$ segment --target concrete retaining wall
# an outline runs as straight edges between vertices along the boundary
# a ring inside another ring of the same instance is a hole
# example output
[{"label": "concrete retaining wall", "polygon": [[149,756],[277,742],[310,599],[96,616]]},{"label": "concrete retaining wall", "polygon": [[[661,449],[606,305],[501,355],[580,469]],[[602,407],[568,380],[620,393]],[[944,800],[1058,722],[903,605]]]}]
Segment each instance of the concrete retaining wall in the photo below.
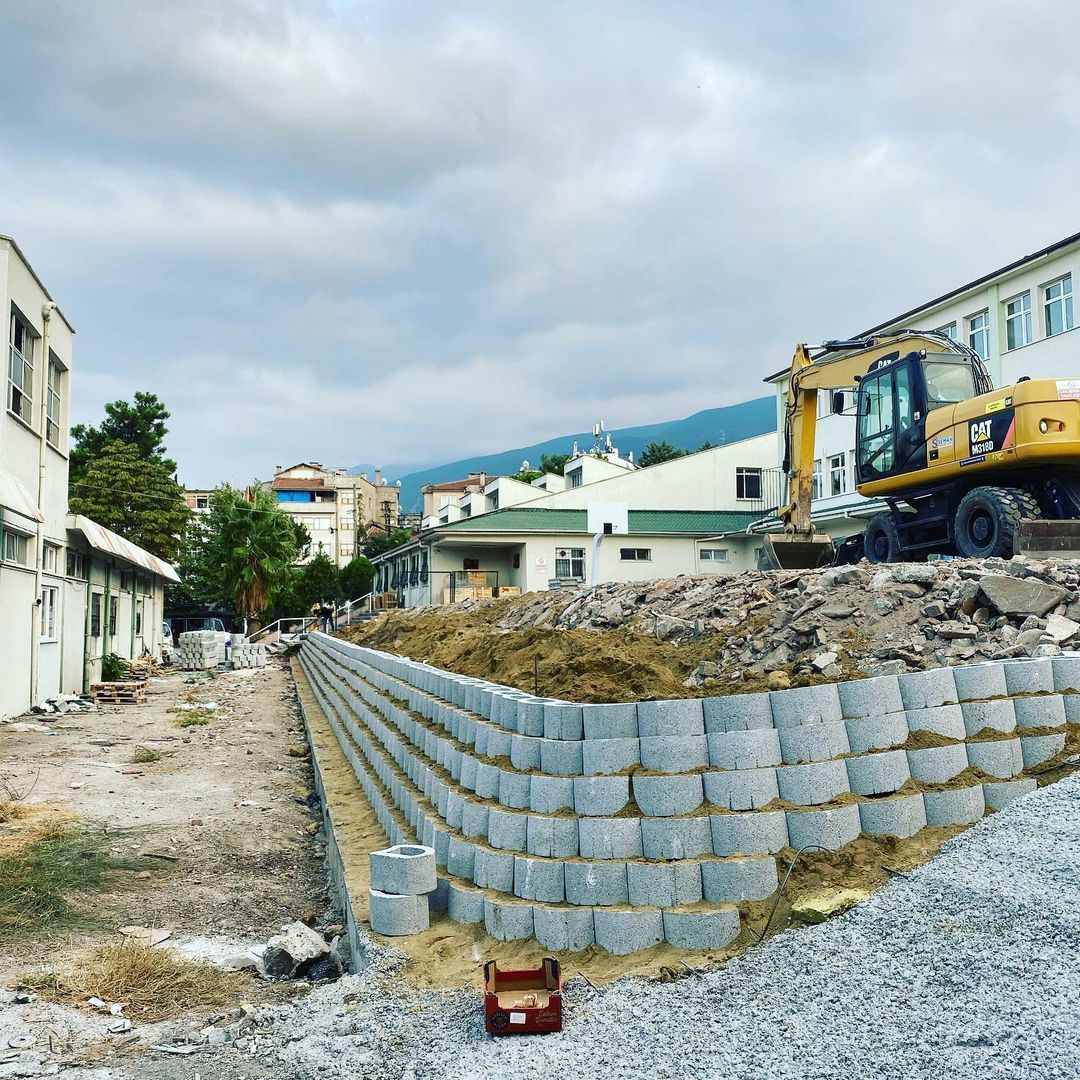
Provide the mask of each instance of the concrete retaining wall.
[{"label": "concrete retaining wall", "polygon": [[[908,836],[928,826],[964,824],[1030,790],[1026,771],[1062,752],[1067,696],[1080,690],[1079,658],[979,666],[978,678],[948,670],[723,698],[586,706],[526,694],[316,633],[303,646],[299,660],[314,693],[391,842],[420,842],[434,847],[450,918],[479,924],[500,941],[535,935],[549,948],[581,948],[593,942],[620,954],[667,940],[718,949],[739,933],[737,903],[767,898],[778,886],[774,853],[786,848],[841,848],[861,834]],[[992,691],[986,700],[975,695],[979,682]]]}]

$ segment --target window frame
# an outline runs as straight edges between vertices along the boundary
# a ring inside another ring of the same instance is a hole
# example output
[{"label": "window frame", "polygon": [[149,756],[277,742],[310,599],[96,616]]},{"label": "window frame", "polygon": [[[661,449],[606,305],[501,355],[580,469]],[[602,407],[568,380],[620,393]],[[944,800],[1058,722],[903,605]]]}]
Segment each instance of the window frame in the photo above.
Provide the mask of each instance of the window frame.
[{"label": "window frame", "polygon": [[116,637],[117,633],[119,605],[119,598],[116,594],[109,597],[108,612],[108,637],[111,639]]},{"label": "window frame", "polygon": [[[830,482],[829,486],[830,490],[829,497],[835,497],[846,494],[849,492],[848,483],[847,455],[844,451],[838,454],[828,456]],[[836,482],[838,476],[840,481],[838,486]],[[838,491],[833,489],[838,487]]]},{"label": "window frame", "polygon": [[[584,562],[586,549],[568,546],[556,548],[553,562],[555,577],[560,580],[569,581],[584,580],[585,574]],[[560,563],[566,564],[567,573],[560,573]],[[579,565],[580,572],[576,574],[574,572],[575,564]],[[560,552],[566,553],[560,557]]]},{"label": "window frame", "polygon": [[84,553],[75,549],[69,547],[66,551],[65,566],[65,576],[79,580],[86,580],[86,557]]},{"label": "window frame", "polygon": [[[968,345],[975,350],[983,360],[989,359],[991,345],[990,308],[984,308],[964,318],[967,326]],[[984,349],[980,349],[976,342],[977,337],[982,339]],[[976,320],[981,320],[976,327]]]},{"label": "window frame", "polygon": [[954,341],[958,341],[958,324],[955,318],[952,321],[936,328],[933,332],[943,334]]},{"label": "window frame", "polygon": [[[1026,290],[1001,302],[1005,313],[1005,343],[1006,351],[1013,351],[1030,344],[1034,341],[1031,304],[1031,290]],[[1021,329],[1023,340],[1016,340],[1013,330],[1017,324]],[[1010,312],[1010,308],[1017,304],[1021,305],[1018,310]]]},{"label": "window frame", "polygon": [[60,563],[60,554],[64,549],[60,546],[48,541],[44,541],[42,552],[42,569],[44,573],[57,574],[58,570],[57,568]]},{"label": "window frame", "polygon": [[730,549],[726,548],[703,547],[699,549],[699,558],[702,561],[717,562],[729,562]]},{"label": "window frame", "polygon": [[39,640],[43,642],[54,642],[58,640],[59,587],[50,585],[42,585],[40,596],[39,629]]},{"label": "window frame", "polygon": [[46,377],[46,403],[45,436],[47,443],[58,452],[62,452],[60,444],[60,434],[62,430],[62,399],[60,387],[65,370],[58,359],[50,350],[49,360]]},{"label": "window frame", "polygon": [[651,548],[620,548],[620,561],[652,562],[652,552]]},{"label": "window frame", "polygon": [[[1068,272],[1042,286],[1045,337],[1052,337],[1067,332],[1075,327],[1072,282],[1072,274]],[[1062,316],[1060,329],[1052,330],[1051,313],[1055,305],[1060,305]],[[1049,297],[1049,291],[1056,287],[1061,287],[1061,291],[1057,297]]]},{"label": "window frame", "polygon": [[812,467],[812,500],[823,498],[823,476],[822,459],[814,459]]},{"label": "window frame", "polygon": [[[762,467],[742,466],[736,466],[736,500],[753,501],[760,501],[762,497],[763,485],[763,471]],[[757,481],[757,494],[746,494],[747,488],[746,481],[752,479]]]},{"label": "window frame", "polygon": [[[9,324],[9,348],[8,352],[6,405],[7,411],[33,430],[34,344],[37,336],[30,325],[12,305]],[[23,349],[16,345],[16,328],[20,329],[23,342]],[[15,407],[14,395],[16,391],[20,394],[19,409]],[[17,383],[15,373],[18,365],[22,382]]]},{"label": "window frame", "polygon": [[92,591],[91,596],[90,619],[90,638],[102,638],[102,615],[104,594],[99,591]]},{"label": "window frame", "polygon": [[[3,531],[3,543],[0,549],[0,561],[18,566],[29,567],[30,535],[5,527]],[[13,553],[9,554],[9,539]],[[17,550],[21,543],[21,553]]]}]

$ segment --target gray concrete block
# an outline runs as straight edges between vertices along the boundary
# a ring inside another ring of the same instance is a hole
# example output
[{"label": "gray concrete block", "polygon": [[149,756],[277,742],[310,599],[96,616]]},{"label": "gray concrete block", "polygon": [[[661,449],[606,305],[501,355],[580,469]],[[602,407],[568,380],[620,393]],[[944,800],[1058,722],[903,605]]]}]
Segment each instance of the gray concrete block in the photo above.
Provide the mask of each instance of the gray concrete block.
[{"label": "gray concrete block", "polygon": [[959,702],[969,702],[1006,697],[1008,693],[1004,669],[1000,661],[989,661],[981,663],[953,667],[953,676]]},{"label": "gray concrete block", "polygon": [[704,861],[700,865],[704,901],[714,904],[724,904],[762,900],[776,892],[778,885],[776,862],[772,855],[766,856],[736,857]]},{"label": "gray concrete block", "polygon": [[988,782],[983,784],[984,801],[987,808],[999,810],[1017,798],[1037,790],[1037,781],[1034,777],[1025,779]]},{"label": "gray concrete block", "polygon": [[497,800],[501,771],[496,765],[481,761],[477,761],[474,790],[478,797],[488,799]]},{"label": "gray concrete block", "polygon": [[966,701],[961,703],[966,735],[970,737],[985,731],[1011,732],[1016,728],[1015,706],[1009,697],[985,701]]},{"label": "gray concrete block", "polygon": [[651,817],[670,817],[691,813],[702,805],[704,797],[701,774],[655,776],[636,774],[633,778],[633,790],[634,798],[643,815]]},{"label": "gray concrete block", "polygon": [[968,767],[966,746],[962,743],[945,746],[911,750],[907,750],[908,765],[912,778],[922,783],[937,784],[948,782]]},{"label": "gray concrete block", "polygon": [[639,737],[652,737],[668,735],[705,735],[704,719],[701,700],[694,698],[685,699],[642,701],[637,702],[637,714]]},{"label": "gray concrete block", "polygon": [[578,844],[581,857],[587,859],[613,859],[640,858],[643,854],[640,819],[632,818],[581,818],[578,822]]},{"label": "gray concrete block", "polygon": [[789,845],[786,814],[783,810],[710,815],[714,853],[719,856],[762,854],[772,854]]},{"label": "gray concrete block", "polygon": [[639,736],[637,716],[637,705],[633,703],[617,703],[613,704],[587,704],[582,707],[584,735],[584,739],[619,739],[626,738],[635,739]]},{"label": "gray concrete block", "polygon": [[473,747],[475,754],[486,757],[488,756],[488,744],[493,730],[488,724],[481,722],[474,722],[473,727],[474,740],[473,741]]},{"label": "gray concrete block", "polygon": [[517,731],[520,735],[534,737],[544,737],[544,707],[545,703],[543,699],[528,698],[519,700],[517,704]]},{"label": "gray concrete block", "polygon": [[441,876],[437,878],[436,889],[427,895],[429,911],[439,913],[448,911],[449,891],[450,880],[446,877]]},{"label": "gray concrete block", "polygon": [[477,759],[463,752],[461,764],[461,770],[459,781],[460,786],[470,791],[474,791],[476,786],[476,775],[478,764]]},{"label": "gray concrete block", "polygon": [[461,830],[464,836],[471,838],[487,839],[488,831],[488,823],[489,807],[483,804],[469,801],[465,801],[463,807]]},{"label": "gray concrete block", "polygon": [[803,726],[809,724],[843,719],[838,689],[834,683],[770,692],[773,725],[778,728]]},{"label": "gray concrete block", "polygon": [[1071,723],[1080,723],[1080,694],[1071,694],[1067,693],[1062,695],[1065,711],[1067,721]]},{"label": "gray concrete block", "polygon": [[1064,726],[1067,720],[1063,695],[1042,695],[1033,697],[1018,697],[1013,700],[1017,729],[1059,728]]},{"label": "gray concrete block", "polygon": [[539,770],[541,762],[540,741],[536,738],[523,735],[515,735],[511,737],[510,756],[511,763],[514,768],[522,771]]},{"label": "gray concrete block", "polygon": [[435,852],[432,847],[412,844],[404,844],[373,852],[369,856],[369,867],[371,887],[378,892],[399,895],[421,895],[433,891],[437,886]]},{"label": "gray concrete block", "polygon": [[531,779],[530,792],[530,810],[536,813],[553,814],[564,809],[574,810],[574,796],[573,779],[568,777],[557,777],[541,775],[533,775]]},{"label": "gray concrete block", "polygon": [[847,720],[845,723],[850,750],[857,755],[873,750],[888,749],[899,746],[906,742],[909,735],[907,718],[904,712],[893,712],[881,715]]},{"label": "gray concrete block", "polygon": [[486,753],[488,757],[496,761],[509,760],[511,747],[511,733],[503,730],[489,727]]},{"label": "gray concrete block", "polygon": [[514,855],[509,853],[489,850],[478,846],[474,856],[474,881],[477,886],[505,893],[513,893],[514,869]]},{"label": "gray concrete block", "polygon": [[563,869],[565,864],[559,860],[516,856],[514,866],[514,893],[523,899],[541,901],[551,903],[563,903],[565,898]]},{"label": "gray concrete block", "polygon": [[1034,736],[1024,736],[1020,738],[1024,767],[1029,769],[1041,765],[1055,757],[1064,750],[1066,738],[1065,733]]},{"label": "gray concrete block", "polygon": [[627,863],[619,861],[601,862],[565,862],[564,867],[565,891],[566,902],[573,905],[594,907],[628,903]]},{"label": "gray concrete block", "polygon": [[707,803],[716,808],[740,811],[759,809],[779,797],[775,768],[762,768],[745,770],[708,771],[702,774],[704,798]]},{"label": "gray concrete block", "polygon": [[578,853],[578,820],[573,817],[555,817],[530,814],[527,820],[527,850],[529,854],[553,858],[577,857]]},{"label": "gray concrete block", "polygon": [[526,809],[530,806],[531,777],[529,774],[504,769],[500,770],[498,800],[501,805],[511,808]]},{"label": "gray concrete block", "polygon": [[950,738],[963,739],[967,736],[962,707],[956,703],[942,706],[907,711],[906,716],[910,731],[924,731]]},{"label": "gray concrete block", "polygon": [[1007,689],[1010,696],[1021,694],[1042,693],[1054,693],[1054,680],[1053,667],[1051,658],[1043,657],[1031,659],[1011,659],[1003,662]]},{"label": "gray concrete block", "polygon": [[916,794],[886,799],[877,799],[859,804],[859,809],[862,832],[868,835],[891,835],[907,839],[926,826],[925,808],[921,792]]},{"label": "gray concrete block", "polygon": [[985,814],[985,805],[982,785],[976,784],[971,786],[942,791],[924,793],[927,822],[929,826],[943,826],[973,823]]},{"label": "gray concrete block", "polygon": [[640,744],[638,738],[632,739],[605,739],[585,740],[582,744],[582,773],[588,776],[597,775],[612,775],[624,772],[640,765]]},{"label": "gray concrete block", "polygon": [[769,692],[711,697],[702,699],[703,717],[707,734],[731,731],[767,728],[773,726],[772,710]]},{"label": "gray concrete block", "polygon": [[[436,821],[433,826],[433,832],[432,843],[435,853],[436,866],[445,868],[447,862],[450,833],[445,826]],[[386,821],[383,821],[384,828],[388,827]],[[391,820],[387,814],[387,821]]]},{"label": "gray concrete block", "polygon": [[981,742],[968,742],[966,747],[969,765],[982,770],[986,774],[1002,779],[1010,779],[1023,771],[1024,765],[1020,738],[1013,739]]},{"label": "gray concrete block", "polygon": [[782,761],[787,764],[811,763],[825,761],[851,752],[844,721],[831,721],[794,728],[784,728],[778,731]]},{"label": "gray concrete block", "polygon": [[733,907],[714,911],[683,911],[667,910],[663,912],[664,935],[668,943],[678,948],[694,951],[710,951],[724,948],[738,937],[740,930],[740,918],[738,908]]},{"label": "gray concrete block", "polygon": [[447,871],[451,876],[472,881],[474,874],[474,859],[476,848],[474,844],[460,837],[450,836],[448,844],[448,850],[446,866]]},{"label": "gray concrete block", "polygon": [[592,908],[566,907],[548,907],[538,903],[534,908],[534,935],[538,943],[547,950],[558,953],[569,952],[574,953],[583,951],[595,943]]},{"label": "gray concrete block", "polygon": [[484,921],[484,894],[478,889],[474,889],[460,881],[451,881],[447,906],[447,915],[456,922],[471,924]]},{"label": "gray concrete block", "polygon": [[584,731],[583,727],[582,706],[569,703],[545,702],[544,707],[544,738],[549,740],[564,741],[580,741],[583,737]]},{"label": "gray concrete block", "polygon": [[838,684],[838,690],[843,716],[849,719],[873,717],[886,713],[899,712],[904,710],[898,679],[894,674],[846,682]]},{"label": "gray concrete block", "polygon": [[701,864],[693,861],[654,863],[631,862],[627,864],[627,879],[629,903],[636,907],[669,907],[694,904],[700,902],[703,896],[702,885]]},{"label": "gray concrete block", "polygon": [[487,934],[498,941],[524,940],[533,937],[533,907],[530,903],[499,900],[485,897],[484,906],[484,923]]},{"label": "gray concrete block", "polygon": [[464,795],[458,791],[450,790],[447,797],[445,822],[450,828],[460,830],[462,825],[464,806]]},{"label": "gray concrete block", "polygon": [[523,813],[493,808],[489,808],[488,841],[491,847],[504,850],[523,852],[526,848],[527,815]]},{"label": "gray concrete block", "polygon": [[906,753],[902,750],[891,750],[850,758],[846,761],[850,790],[856,794],[866,796],[889,794],[895,792],[911,778]]},{"label": "gray concrete block", "polygon": [[850,791],[844,760],[778,767],[776,771],[779,792],[782,799],[801,806],[811,806],[827,802],[842,793]]},{"label": "gray concrete block", "polygon": [[897,676],[904,710],[928,709],[957,703],[958,697],[952,668],[933,668],[927,670],[907,673]]},{"label": "gray concrete block", "polygon": [[820,810],[787,811],[787,825],[791,846],[797,850],[811,845],[829,850],[838,850],[858,837],[861,830],[860,807],[853,804]]},{"label": "gray concrete block", "polygon": [[407,936],[424,932],[429,928],[429,914],[427,894],[413,895],[390,894],[371,888],[369,892],[369,909],[371,929],[376,933],[386,936]]},{"label": "gray concrete block", "polygon": [[506,731],[516,733],[518,729],[518,704],[526,696],[518,693],[505,692],[496,695],[494,712],[492,717],[493,721]]},{"label": "gray concrete block", "polygon": [[711,820],[709,816],[698,816],[673,819],[651,818],[642,818],[640,824],[644,858],[652,860],[683,860],[713,854],[713,846]]},{"label": "gray concrete block", "polygon": [[630,796],[630,784],[628,776],[593,776],[574,778],[574,810],[580,816],[591,816],[608,817],[618,814],[627,806]]},{"label": "gray concrete block", "polygon": [[779,765],[782,759],[780,734],[776,729],[768,728],[715,733],[707,736],[709,763],[712,767],[731,770],[758,768]]},{"label": "gray concrete block", "polygon": [[641,766],[645,769],[668,774],[683,773],[708,766],[708,748],[706,736],[669,736],[649,737],[640,739]]},{"label": "gray concrete block", "polygon": [[1051,658],[1053,677],[1053,688],[1056,693],[1080,691],[1080,654],[1073,653]]},{"label": "gray concrete block", "polygon": [[641,911],[623,910],[614,911],[598,910],[594,912],[594,932],[596,944],[615,955],[626,955],[647,949],[659,944],[664,940],[663,916],[661,910],[645,910]]},{"label": "gray concrete block", "polygon": [[582,742],[571,742],[545,739],[540,741],[541,751],[541,769],[545,774],[563,776],[579,776],[582,772]]}]

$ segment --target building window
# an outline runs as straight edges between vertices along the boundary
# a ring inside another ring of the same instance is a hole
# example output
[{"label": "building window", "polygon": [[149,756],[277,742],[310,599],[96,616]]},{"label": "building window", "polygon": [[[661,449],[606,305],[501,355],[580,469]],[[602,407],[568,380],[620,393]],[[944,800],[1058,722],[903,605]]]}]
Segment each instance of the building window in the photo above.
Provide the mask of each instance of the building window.
[{"label": "building window", "polygon": [[352,558],[354,551],[353,545],[349,544],[342,544],[339,549],[339,552],[342,557]]},{"label": "building window", "polygon": [[68,577],[86,579],[86,566],[85,557],[82,553],[68,549],[66,559],[66,573]]},{"label": "building window", "polygon": [[729,550],[724,548],[701,548],[699,554],[701,561],[727,562],[729,557]]},{"label": "building window", "polygon": [[142,635],[143,609],[143,602],[140,601],[137,607],[135,616],[136,622],[135,630],[137,635]]},{"label": "building window", "polygon": [[623,561],[651,561],[651,549],[641,548],[620,548],[620,559]]},{"label": "building window", "polygon": [[55,640],[57,635],[57,617],[59,590],[55,587],[46,586],[41,589],[40,620],[40,637],[44,640]]},{"label": "building window", "polygon": [[22,534],[6,531],[3,538],[3,557],[5,561],[16,563],[24,566],[28,565],[29,538]]},{"label": "building window", "polygon": [[134,574],[130,571],[121,571],[119,577],[119,586],[120,590],[129,592],[133,591]]},{"label": "building window", "polygon": [[984,360],[989,358],[990,352],[990,335],[989,312],[985,310],[972,315],[967,319],[969,343],[970,347]]},{"label": "building window", "polygon": [[736,467],[736,499],[760,499],[762,488],[762,468]]},{"label": "building window", "polygon": [[956,320],[945,325],[936,328],[935,333],[943,334],[953,340],[957,340],[957,325]]},{"label": "building window", "polygon": [[1010,300],[1005,302],[1006,318],[1006,349],[1011,350],[1025,346],[1032,341],[1031,299],[1030,292],[1026,292]]},{"label": "building window", "polygon": [[584,579],[584,548],[562,548],[556,550],[555,567],[555,576],[560,579]]},{"label": "building window", "polygon": [[199,510],[204,509],[209,509],[209,496],[195,496],[195,509]]},{"label": "building window", "polygon": [[846,454],[833,455],[828,459],[830,476],[829,489],[831,496],[844,494],[847,490],[847,477]]},{"label": "building window", "polygon": [[1049,337],[1073,328],[1073,302],[1071,286],[1071,273],[1044,287],[1044,307],[1045,335]]},{"label": "building window", "polygon": [[99,593],[92,593],[91,602],[90,633],[91,637],[98,638],[101,636],[102,615],[102,595]]},{"label": "building window", "polygon": [[33,352],[34,338],[28,326],[13,312],[11,316],[9,368],[8,375],[8,409],[28,424],[32,424]]},{"label": "building window", "polygon": [[354,492],[350,490],[346,490],[339,493],[340,501],[343,504],[352,504],[354,501]]},{"label": "building window", "polygon": [[43,545],[43,553],[42,564],[44,572],[56,574],[59,561],[59,554],[61,550],[57,545],[46,542]]},{"label": "building window", "polygon": [[46,438],[49,444],[58,449],[60,444],[61,396],[60,392],[63,370],[54,357],[50,356],[48,368],[46,399]]},{"label": "building window", "polygon": [[583,482],[583,476],[582,478],[583,468],[579,468],[569,473],[570,484],[571,488],[576,488],[582,486]]},{"label": "building window", "polygon": [[820,499],[822,496],[822,463],[820,459],[813,461],[812,480],[812,499]]},{"label": "building window", "polygon": [[117,629],[119,602],[118,596],[110,597],[109,608],[108,633],[110,637],[116,637]]}]

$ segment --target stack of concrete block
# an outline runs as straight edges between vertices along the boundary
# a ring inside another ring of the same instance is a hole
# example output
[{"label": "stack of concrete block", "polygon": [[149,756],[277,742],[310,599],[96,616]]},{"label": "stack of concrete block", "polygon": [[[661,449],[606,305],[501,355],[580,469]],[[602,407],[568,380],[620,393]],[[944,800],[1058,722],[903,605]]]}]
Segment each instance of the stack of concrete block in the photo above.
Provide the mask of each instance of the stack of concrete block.
[{"label": "stack of concrete block", "polygon": [[370,882],[369,897],[370,924],[373,931],[388,936],[406,936],[421,933],[429,928],[429,895],[436,892],[438,886],[435,852],[432,848],[418,845],[397,844],[386,849],[371,853],[369,857]]},{"label": "stack of concrete block", "polygon": [[250,668],[261,668],[266,666],[267,660],[266,646],[259,643],[248,643],[243,635],[233,635],[229,655],[233,668],[239,669]]},{"label": "stack of concrete block", "polygon": [[179,637],[178,652],[178,664],[184,670],[208,670],[216,668],[226,662],[226,645],[229,635],[214,630],[200,630],[181,633]]},{"label": "stack of concrete block", "polygon": [[999,663],[720,698],[594,705],[538,697],[318,634],[306,643],[299,658],[315,695],[392,843],[429,847],[439,873],[430,905],[501,940],[534,937],[548,949],[580,949],[595,943],[612,952],[628,952],[666,940],[685,948],[720,949],[739,933],[738,903],[766,898],[777,890],[776,852],[807,847],[837,850],[863,834],[909,837],[927,826],[965,824],[1035,788],[1029,769],[1062,753],[1072,700],[1080,700],[1080,656]]}]

